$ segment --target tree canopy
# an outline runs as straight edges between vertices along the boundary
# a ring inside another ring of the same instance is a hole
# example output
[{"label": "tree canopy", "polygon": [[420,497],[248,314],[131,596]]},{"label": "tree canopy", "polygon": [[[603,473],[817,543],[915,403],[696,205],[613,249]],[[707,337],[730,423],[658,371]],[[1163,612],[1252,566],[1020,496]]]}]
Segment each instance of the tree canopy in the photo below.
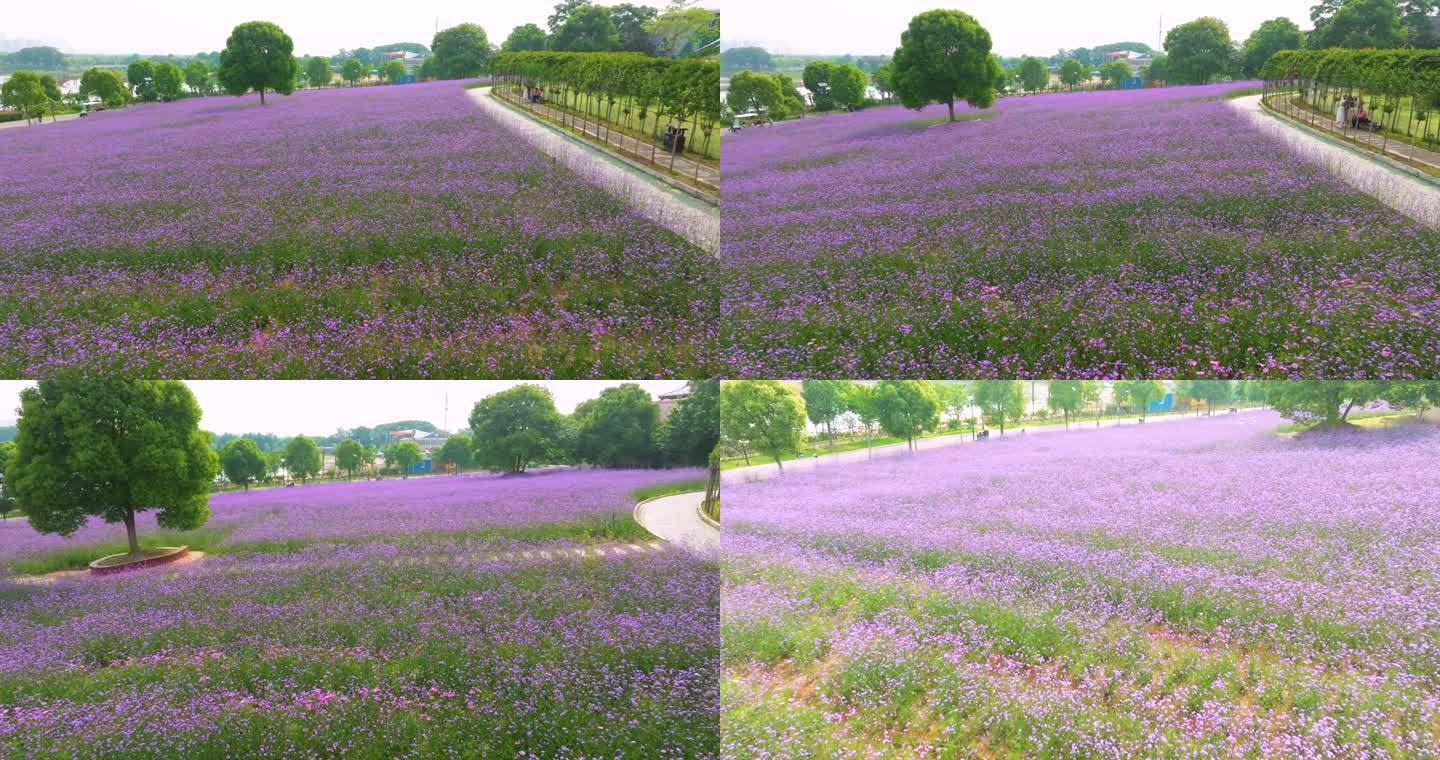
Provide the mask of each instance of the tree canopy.
[{"label": "tree canopy", "polygon": [[435,75],[443,79],[454,79],[474,77],[484,72],[489,61],[490,51],[488,39],[484,29],[474,23],[464,23],[441,31],[435,35],[431,47]]},{"label": "tree canopy", "polygon": [[291,439],[284,449],[284,465],[292,478],[298,478],[304,482],[320,473],[323,466],[323,456],[315,441],[304,434]]},{"label": "tree canopy", "polygon": [[129,96],[124,84],[117,72],[110,70],[93,67],[82,73],[79,95],[83,98],[88,99],[92,97],[98,98],[106,105],[112,107],[123,105]]},{"label": "tree canopy", "polygon": [[521,384],[482,399],[475,404],[469,417],[475,463],[486,469],[522,473],[533,463],[554,454],[557,450],[561,433],[561,418],[555,407],[552,394],[544,387],[532,384]]},{"label": "tree canopy", "polygon": [[264,478],[268,469],[262,453],[253,441],[242,438],[233,440],[226,444],[219,454],[219,464],[226,479],[248,490],[249,485]]},{"label": "tree canopy", "polygon": [[30,71],[18,71],[0,86],[0,103],[8,107],[17,109],[25,114],[27,118],[42,114],[51,102],[39,75]]},{"label": "tree canopy", "polygon": [[1244,75],[1249,76],[1257,76],[1266,62],[1275,53],[1281,50],[1301,49],[1304,39],[1300,28],[1288,18],[1280,17],[1264,21],[1244,42]]},{"label": "tree canopy", "polygon": [[976,405],[980,407],[983,418],[987,425],[998,425],[1003,436],[1006,422],[1018,422],[1025,412],[1023,385],[1020,380],[982,380],[977,382],[974,395]]},{"label": "tree canopy", "polygon": [[935,430],[939,424],[940,402],[933,385],[929,382],[917,380],[886,380],[875,383],[872,400],[868,401],[882,429],[889,435],[905,439],[910,448],[914,448],[914,439],[922,433]]},{"label": "tree canopy", "polygon": [[[1405,40],[1405,32],[1395,0],[1343,0],[1331,13],[1320,16],[1312,35],[1312,46],[1317,49],[1330,48],[1347,48],[1351,49],[1372,48],[1384,49],[1399,47]],[[1328,11],[1325,3],[1320,9]]]},{"label": "tree canopy", "polygon": [[1164,384],[1157,380],[1119,380],[1114,383],[1112,390],[1116,402],[1136,406],[1140,411],[1142,421],[1146,417],[1150,403],[1155,400],[1162,398],[1166,392]]},{"label": "tree canopy", "polygon": [[325,58],[318,56],[313,56],[306,61],[305,66],[306,79],[312,87],[323,87],[331,83],[333,75],[329,61]]},{"label": "tree canopy", "polygon": [[1053,380],[1048,383],[1047,392],[1047,407],[1052,410],[1062,411],[1066,428],[1068,429],[1071,417],[1080,409],[1099,400],[1100,388],[1098,382],[1085,380]]},{"label": "tree canopy", "polygon": [[471,452],[472,442],[468,436],[456,434],[448,438],[437,453],[433,455],[434,461],[450,467],[455,474],[459,473],[461,469],[469,465],[471,461]]},{"label": "tree canopy", "polygon": [[360,442],[353,438],[347,438],[336,444],[335,459],[337,468],[348,473],[352,478],[356,470],[365,463],[365,448]]},{"label": "tree canopy", "polygon": [[660,424],[659,405],[639,385],[627,383],[602,390],[598,397],[583,402],[575,409],[574,418],[577,428],[575,452],[579,460],[603,467],[633,467],[656,466],[660,461],[660,453],[656,444],[655,433]]},{"label": "tree canopy", "polygon": [[534,23],[528,23],[514,28],[502,45],[501,50],[505,52],[536,51],[542,51],[546,49],[547,37],[546,32]]},{"label": "tree canopy", "polygon": [[598,52],[613,51],[619,49],[619,33],[610,15],[610,9],[601,6],[585,5],[570,13],[555,35],[553,46],[556,50],[576,52]]},{"label": "tree canopy", "polygon": [[677,464],[696,466],[704,465],[719,441],[719,406],[720,382],[715,379],[691,382],[691,394],[681,400],[665,422],[668,430],[665,440],[665,450],[670,461]]},{"label": "tree canopy", "polygon": [[177,381],[107,380],[44,380],[21,392],[16,450],[5,471],[6,492],[16,500],[36,531],[71,536],[92,517],[125,525],[131,553],[139,553],[135,514],[156,509],[159,526],[176,530],[190,530],[204,524],[209,517],[208,497],[210,485],[218,471],[218,461],[206,434],[199,429],[200,409],[188,387]]},{"label": "tree canopy", "polygon": [[799,452],[804,444],[805,409],[803,401],[790,384],[776,380],[725,381],[721,386],[720,413],[722,435],[729,440],[744,444],[772,457],[779,469],[783,472],[781,461],[787,455]]},{"label": "tree canopy", "polygon": [[279,26],[267,21],[252,21],[236,26],[227,40],[225,48],[221,52],[217,79],[228,94],[239,96],[251,91],[259,92],[261,104],[265,103],[265,93],[267,89],[286,95],[293,93],[299,66],[293,55],[293,41]]},{"label": "tree canopy", "polygon": [[954,101],[959,98],[976,108],[989,108],[996,98],[995,83],[1001,72],[992,54],[990,34],[972,17],[960,11],[933,10],[916,15],[910,22],[893,57],[895,92],[904,106],[917,110],[932,102],[946,103],[950,120],[954,121]]},{"label": "tree canopy", "polygon": [[736,47],[723,51],[720,57],[720,62],[723,73],[730,74],[743,70],[749,70],[759,72],[770,72],[775,70],[773,58],[763,47],[751,47]]},{"label": "tree canopy", "polygon": [[1168,69],[1173,81],[1192,84],[1205,84],[1226,70],[1230,62],[1231,50],[1231,41],[1228,28],[1223,21],[1214,17],[1203,17],[1171,28],[1165,38],[1165,48],[1168,58]]},{"label": "tree canopy", "polygon": [[1033,92],[1044,90],[1049,85],[1050,75],[1044,59],[1033,56],[1028,56],[1022,59],[1020,66],[1020,81],[1023,88],[1028,91]]}]

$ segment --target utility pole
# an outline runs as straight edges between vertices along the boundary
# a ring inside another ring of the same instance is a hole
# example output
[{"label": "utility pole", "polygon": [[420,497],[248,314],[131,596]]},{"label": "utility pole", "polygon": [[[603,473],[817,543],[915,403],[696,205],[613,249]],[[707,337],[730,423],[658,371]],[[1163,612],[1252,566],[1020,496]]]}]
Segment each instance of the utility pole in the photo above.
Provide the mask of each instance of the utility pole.
[{"label": "utility pole", "polygon": [[448,436],[449,431],[448,424],[448,390],[444,397],[443,429],[443,430]]}]

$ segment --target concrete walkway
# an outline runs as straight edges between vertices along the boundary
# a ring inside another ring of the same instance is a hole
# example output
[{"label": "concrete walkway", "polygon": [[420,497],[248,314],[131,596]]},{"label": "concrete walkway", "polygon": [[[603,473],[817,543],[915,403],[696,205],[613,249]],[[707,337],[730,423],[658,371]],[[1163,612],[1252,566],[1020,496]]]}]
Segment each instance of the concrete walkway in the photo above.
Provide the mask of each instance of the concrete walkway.
[{"label": "concrete walkway", "polygon": [[1355,189],[1373,196],[1390,207],[1432,228],[1440,228],[1440,181],[1432,181],[1415,175],[1416,170],[1408,168],[1398,162],[1347,144],[1336,137],[1330,137],[1266,110],[1260,101],[1260,94],[1227,101],[1230,105],[1246,116],[1256,127],[1285,141],[1296,154],[1322,167]]},{"label": "concrete walkway", "polygon": [[[876,458],[899,456],[907,454],[908,446],[904,442],[834,453],[782,462],[785,473],[809,471],[827,467],[846,466]],[[1137,416],[1102,420],[1098,428],[1094,421],[1072,423],[1068,430],[1062,425],[1049,425],[1007,428],[1004,438],[1061,433],[1081,434],[1101,428],[1140,424]],[[751,482],[777,477],[782,474],[773,461],[722,471],[722,482],[740,483]],[[973,439],[969,433],[919,439],[915,442],[916,450],[927,450],[954,446],[983,444],[987,441]],[[1150,425],[1209,419],[1225,416],[1227,412],[1218,412],[1212,417],[1176,414],[1148,417],[1144,424]],[[993,439],[1000,439],[998,428],[991,428],[991,434]],[[1260,408],[1241,408],[1238,413],[1254,412]],[[751,454],[752,461],[762,461],[764,457]]]},{"label": "concrete walkway", "polygon": [[1293,95],[1285,99],[1290,105],[1280,109],[1306,128],[1324,133],[1335,138],[1358,142],[1374,149],[1376,153],[1425,165],[1434,169],[1440,170],[1440,154],[1408,143],[1390,139],[1387,133],[1356,129],[1340,129],[1335,126],[1333,116],[1329,118],[1315,114],[1305,110],[1308,106],[1294,105],[1299,97]]},{"label": "concrete walkway", "polygon": [[44,118],[42,123],[38,123],[32,122],[27,124],[25,120],[12,121],[0,123],[0,129],[23,128],[29,126],[38,126],[49,125],[53,123],[60,123],[79,118],[79,114],[59,114],[52,118],[48,113]]},{"label": "concrete walkway", "polygon": [[664,540],[706,556],[718,556],[720,545],[720,531],[702,520],[698,510],[704,498],[704,492],[691,492],[655,498],[638,504],[635,509],[635,520],[649,531]]},{"label": "concrete walkway", "polygon": [[530,117],[499,102],[490,94],[491,87],[466,90],[477,106],[520,135],[542,152],[553,157],[578,174],[616,196],[644,217],[679,234],[705,250],[713,252],[718,250],[720,219],[718,207],[677,188],[622,159],[613,156],[556,126]]},{"label": "concrete walkway", "polygon": [[[658,164],[663,171],[671,167],[670,155],[652,141],[630,136],[571,113],[561,111],[547,104],[535,104],[517,97],[510,86],[496,89],[496,95],[526,110],[535,112],[551,119],[578,126],[581,132],[604,142],[624,155],[633,157],[647,164]],[[673,172],[714,189],[718,193],[720,186],[720,169],[687,158],[683,154],[674,156]]]}]

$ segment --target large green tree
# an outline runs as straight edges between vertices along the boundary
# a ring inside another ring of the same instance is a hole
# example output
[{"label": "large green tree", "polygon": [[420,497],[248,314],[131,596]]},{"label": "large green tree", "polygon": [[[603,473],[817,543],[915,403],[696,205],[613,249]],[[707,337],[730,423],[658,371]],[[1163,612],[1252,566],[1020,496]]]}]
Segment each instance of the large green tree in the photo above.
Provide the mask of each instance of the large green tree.
[{"label": "large green tree", "polygon": [[611,19],[617,31],[619,50],[653,55],[656,51],[657,42],[654,36],[645,28],[659,13],[654,7],[629,3],[619,3],[609,7]]},{"label": "large green tree", "polygon": [[774,62],[770,53],[761,47],[748,46],[730,48],[721,53],[721,64],[726,73],[748,70],[760,72],[774,72]]},{"label": "large green tree", "polygon": [[1182,394],[1198,401],[1206,404],[1207,414],[1213,414],[1214,404],[1228,402],[1234,398],[1234,387],[1232,382],[1227,380],[1197,379],[1180,381],[1177,386],[1177,390]]},{"label": "large green tree", "polygon": [[438,452],[433,457],[434,461],[451,468],[454,474],[458,474],[460,470],[469,465],[471,461],[472,441],[468,436],[458,434],[449,437]]},{"label": "large green tree", "polygon": [[1244,42],[1244,75],[1252,77],[1257,76],[1265,62],[1277,51],[1299,49],[1303,46],[1303,35],[1299,27],[1288,18],[1278,17],[1263,22]]},{"label": "large green tree", "polygon": [[722,435],[728,440],[771,456],[783,474],[782,458],[801,451],[804,444],[805,409],[803,401],[790,384],[776,380],[725,381],[721,387],[720,410]]},{"label": "large green tree", "polygon": [[1024,414],[1025,407],[1023,386],[1020,380],[982,380],[977,382],[974,395],[976,405],[980,407],[983,418],[987,425],[998,425],[1002,436],[1004,435],[1006,422],[1018,422]]},{"label": "large green tree", "polygon": [[82,74],[79,94],[83,98],[88,99],[92,97],[98,98],[106,105],[112,107],[123,105],[127,100],[128,92],[118,73],[114,71],[93,67],[88,69]]},{"label": "large green tree", "polygon": [[0,520],[8,519],[8,513],[15,508],[15,501],[6,489],[5,480],[5,471],[8,463],[13,457],[17,447],[14,441],[0,441]]},{"label": "large green tree", "polygon": [[611,17],[609,8],[592,5],[587,5],[576,10],[569,15],[555,36],[553,43],[555,50],[579,52],[595,52],[612,51],[619,48],[619,33]]},{"label": "large green tree", "polygon": [[319,56],[312,56],[306,61],[305,70],[307,80],[312,87],[323,87],[331,83],[333,75],[330,63],[327,59]]},{"label": "large green tree", "polygon": [[1020,81],[1023,88],[1028,91],[1035,92],[1044,90],[1049,84],[1050,74],[1044,60],[1034,56],[1027,56],[1022,59],[1020,66]]},{"label": "large green tree", "polygon": [[431,44],[435,75],[443,79],[458,79],[478,76],[485,70],[490,56],[489,42],[485,30],[474,23],[465,23],[437,32]]},{"label": "large green tree", "polygon": [[353,87],[358,80],[365,76],[366,69],[364,65],[359,59],[353,58],[349,58],[342,63],[341,70],[341,77]]},{"label": "large green tree", "polygon": [[1299,380],[1266,383],[1266,402],[1286,417],[1300,422],[1320,424],[1324,426],[1336,426],[1344,423],[1349,412],[1357,406],[1362,406],[1381,397],[1384,390],[1384,382],[1372,381]]},{"label": "large green tree", "polygon": [[219,467],[207,435],[199,429],[200,409],[189,389],[179,381],[47,379],[21,392],[16,452],[6,468],[6,487],[38,532],[71,536],[92,517],[125,525],[130,553],[139,553],[136,514],[155,509],[160,527],[189,531],[204,524],[209,517],[208,493]]},{"label": "large green tree", "polygon": [[1395,0],[1345,0],[1330,18],[1317,28],[1316,33],[1325,47],[1388,49],[1398,47],[1406,38]]},{"label": "large green tree", "polygon": [[832,447],[834,443],[834,424],[837,418],[846,411],[843,397],[844,385],[843,381],[823,380],[804,380],[801,384],[801,393],[809,421],[825,430]]},{"label": "large green tree", "polygon": [[535,24],[529,23],[515,27],[502,45],[502,50],[506,52],[535,51],[542,51],[546,49],[547,43],[547,36],[545,31]]},{"label": "large green tree", "polygon": [[413,465],[423,460],[424,452],[415,440],[406,439],[386,447],[384,454],[387,463],[396,468],[401,474],[403,478],[407,478]]},{"label": "large green tree", "polygon": [[864,72],[851,64],[842,64],[834,67],[831,73],[830,88],[832,99],[835,105],[847,108],[855,108],[864,104],[867,78]]},{"label": "large green tree", "polygon": [[161,100],[172,101],[181,97],[183,93],[182,86],[185,81],[185,73],[181,68],[171,62],[163,62],[156,65],[154,71],[154,84],[157,95]]},{"label": "large green tree", "polygon": [[477,401],[468,419],[473,441],[475,462],[486,469],[522,473],[533,463],[555,456],[562,432],[561,417],[555,407],[552,394],[544,387],[532,384],[521,384]]},{"label": "large green tree", "polygon": [[781,93],[779,84],[773,76],[747,71],[741,71],[731,76],[727,96],[727,102],[736,112],[747,112],[753,110],[765,112],[773,112],[777,104],[781,103]]},{"label": "large green tree", "polygon": [[219,465],[226,478],[233,483],[240,485],[247,490],[249,485],[264,478],[267,469],[264,457],[255,442],[244,438],[230,440],[221,450],[219,456]]},{"label": "large green tree", "polygon": [[284,451],[284,466],[292,478],[298,477],[304,482],[320,473],[323,466],[323,455],[316,443],[307,436],[302,435],[292,438],[287,444]]},{"label": "large green tree", "polygon": [[1089,73],[1087,66],[1074,58],[1063,61],[1059,71],[1059,78],[1061,82],[1072,90],[1077,86],[1088,79]]},{"label": "large green tree", "polygon": [[260,94],[260,102],[264,105],[266,89],[286,95],[294,92],[299,66],[293,54],[293,41],[278,25],[266,21],[240,23],[231,33],[221,54],[217,78],[227,93],[238,96],[254,90]]},{"label": "large green tree", "polygon": [[353,438],[346,438],[336,445],[335,459],[337,468],[348,473],[351,479],[365,461],[365,447],[357,440]]},{"label": "large green tree", "polygon": [[634,382],[603,389],[599,395],[578,405],[573,416],[577,429],[575,454],[582,461],[604,467],[643,467],[658,465],[660,456],[656,446],[655,432],[660,423],[660,408],[651,395]]},{"label": "large green tree", "polygon": [[1095,381],[1081,380],[1053,380],[1048,383],[1047,394],[1047,405],[1049,409],[1062,412],[1065,426],[1068,430],[1071,417],[1080,409],[1099,400],[1099,385]]},{"label": "large green tree", "polygon": [[38,115],[43,118],[44,109],[48,107],[50,102],[39,75],[29,71],[19,71],[12,75],[0,88],[0,104],[16,109],[25,114],[27,119]]},{"label": "large green tree", "polygon": [[881,428],[889,435],[905,439],[909,448],[913,450],[915,437],[938,428],[941,404],[931,383],[919,380],[886,380],[875,383],[873,397],[869,402]]},{"label": "large green tree", "polygon": [[1231,59],[1231,41],[1228,28],[1224,22],[1214,17],[1203,17],[1174,27],[1166,34],[1165,43],[1169,72],[1174,81],[1193,84],[1205,84],[1225,71]]},{"label": "large green tree", "polygon": [[910,22],[893,57],[895,91],[904,106],[917,110],[932,102],[946,103],[950,120],[954,121],[954,101],[959,98],[976,108],[989,108],[996,99],[995,83],[1000,74],[999,66],[991,54],[991,35],[970,15],[955,10],[933,10],[916,15]]},{"label": "large green tree", "polygon": [[128,63],[126,70],[126,80],[131,88],[136,99],[142,101],[153,101],[158,97],[154,86],[155,64],[147,59],[141,59]]},{"label": "large green tree", "polygon": [[719,405],[720,383],[717,379],[691,382],[691,394],[682,399],[666,420],[668,433],[665,439],[666,452],[670,461],[680,465],[703,466],[719,441]]},{"label": "large green tree", "polygon": [[1157,380],[1119,380],[1114,383],[1112,390],[1115,399],[1118,403],[1127,404],[1137,407],[1140,411],[1142,421],[1145,419],[1151,402],[1161,398],[1165,395],[1166,389],[1163,383]]},{"label": "large green tree", "polygon": [[184,82],[194,93],[203,95],[210,93],[210,68],[204,60],[196,59],[187,64],[184,70]]}]

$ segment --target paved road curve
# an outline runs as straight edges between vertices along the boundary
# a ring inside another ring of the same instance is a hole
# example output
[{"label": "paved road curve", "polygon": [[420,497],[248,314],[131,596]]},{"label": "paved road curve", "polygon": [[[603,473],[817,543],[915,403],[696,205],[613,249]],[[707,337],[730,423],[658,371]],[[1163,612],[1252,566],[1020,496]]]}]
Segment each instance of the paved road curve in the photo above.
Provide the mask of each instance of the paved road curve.
[{"label": "paved road curve", "polygon": [[1440,187],[1392,166],[1385,160],[1366,154],[1359,148],[1343,147],[1307,129],[1266,111],[1260,101],[1260,94],[1229,100],[1230,105],[1249,117],[1257,127],[1285,140],[1297,154],[1322,166],[1351,186],[1374,197],[1400,212],[1428,226],[1440,228]]},{"label": "paved road curve", "polygon": [[490,94],[490,87],[467,90],[478,106],[524,137],[541,151],[614,194],[648,219],[681,235],[695,244],[710,251],[717,251],[719,236],[719,212],[718,208],[669,185],[635,166],[610,156],[576,136],[569,135],[559,128],[528,117],[496,101]]},{"label": "paved road curve", "polygon": [[703,492],[691,492],[662,497],[644,502],[637,506],[635,513],[636,520],[650,532],[667,541],[707,556],[717,556],[720,548],[720,531],[700,518],[698,510],[704,496]]}]

